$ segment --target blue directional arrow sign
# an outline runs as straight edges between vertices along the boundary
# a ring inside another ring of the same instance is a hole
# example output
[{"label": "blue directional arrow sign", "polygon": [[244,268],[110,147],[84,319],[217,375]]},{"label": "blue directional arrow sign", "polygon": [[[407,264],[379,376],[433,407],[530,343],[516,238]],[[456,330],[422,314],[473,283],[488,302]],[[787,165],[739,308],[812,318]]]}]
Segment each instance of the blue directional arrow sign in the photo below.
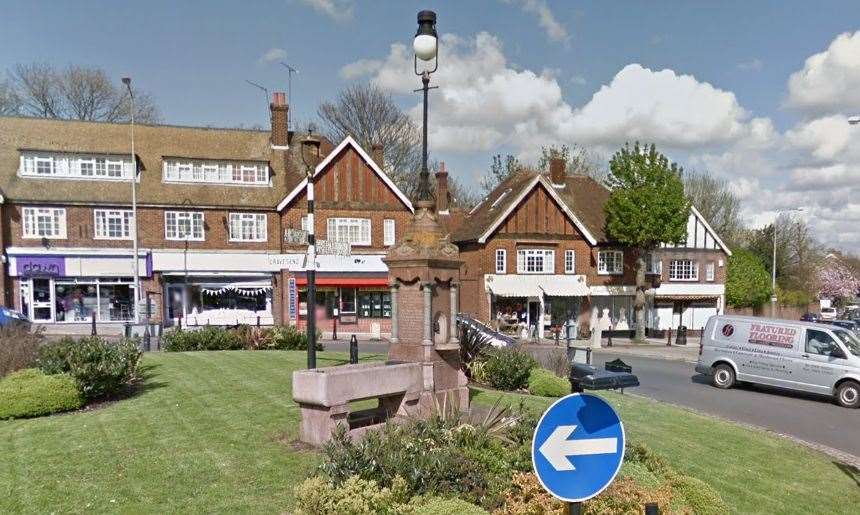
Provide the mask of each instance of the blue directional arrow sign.
[{"label": "blue directional arrow sign", "polygon": [[598,494],[612,482],[620,468],[624,457],[625,441],[623,425],[614,409],[600,397],[576,393],[559,399],[545,411],[536,428],[532,446],[533,467],[539,480],[546,490],[556,497],[567,502],[578,502],[586,500]]}]

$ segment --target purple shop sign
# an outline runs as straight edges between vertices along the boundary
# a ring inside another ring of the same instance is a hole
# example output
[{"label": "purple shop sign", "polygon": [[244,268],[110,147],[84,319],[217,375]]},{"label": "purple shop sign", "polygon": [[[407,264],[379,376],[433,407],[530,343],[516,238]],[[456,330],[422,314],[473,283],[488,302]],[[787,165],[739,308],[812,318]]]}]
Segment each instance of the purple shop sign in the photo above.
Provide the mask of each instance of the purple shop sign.
[{"label": "purple shop sign", "polygon": [[65,258],[60,256],[16,256],[16,270],[18,275],[25,277],[41,276],[60,277],[65,275]]}]

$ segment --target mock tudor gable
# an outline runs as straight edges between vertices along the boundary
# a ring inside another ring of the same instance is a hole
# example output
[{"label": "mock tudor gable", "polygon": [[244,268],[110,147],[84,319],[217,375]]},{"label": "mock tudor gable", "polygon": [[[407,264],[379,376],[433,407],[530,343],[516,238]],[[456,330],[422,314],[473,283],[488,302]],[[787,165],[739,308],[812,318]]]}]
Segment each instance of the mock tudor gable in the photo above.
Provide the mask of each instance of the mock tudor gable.
[{"label": "mock tudor gable", "polygon": [[[363,209],[390,209],[399,210],[405,208],[414,213],[413,205],[376,162],[352,137],[348,136],[322,161],[314,169],[314,198],[317,206],[323,209],[327,207],[342,209],[358,208]],[[306,177],[294,187],[277,206],[278,211],[282,211],[304,198],[307,182]]]}]

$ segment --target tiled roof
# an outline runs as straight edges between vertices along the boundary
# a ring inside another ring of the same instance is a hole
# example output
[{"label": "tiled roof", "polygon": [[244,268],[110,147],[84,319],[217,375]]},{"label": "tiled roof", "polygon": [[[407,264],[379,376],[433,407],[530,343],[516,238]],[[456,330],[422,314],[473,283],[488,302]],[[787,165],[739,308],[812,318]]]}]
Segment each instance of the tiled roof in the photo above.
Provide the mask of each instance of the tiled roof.
[{"label": "tiled roof", "polygon": [[590,177],[579,175],[567,176],[563,188],[554,188],[547,178],[539,179],[540,173],[529,171],[521,171],[506,178],[468,215],[453,236],[453,240],[457,242],[476,241],[492,227],[495,223],[520,197],[524,189],[535,183],[536,179],[555,192],[568,208],[598,242],[605,242],[605,215],[603,207],[609,196],[609,190]]},{"label": "tiled roof", "polygon": [[[284,152],[271,150],[269,131],[137,124],[135,128],[135,150],[142,170],[138,191],[138,201],[144,205],[188,205],[205,207],[244,206],[249,208],[272,209],[284,195],[304,178],[302,163],[296,163],[296,152],[289,152],[284,160]],[[25,178],[18,176],[21,150],[127,155],[130,151],[130,133],[128,124],[73,121],[16,117],[0,117],[0,187],[7,200],[19,202],[46,202],[124,204],[130,203],[130,187],[127,181]],[[162,162],[167,157],[244,161],[264,161],[270,165],[272,187],[201,184],[163,184],[162,179]],[[321,150],[328,151],[332,146],[326,142]],[[293,146],[300,145],[296,137]]]}]

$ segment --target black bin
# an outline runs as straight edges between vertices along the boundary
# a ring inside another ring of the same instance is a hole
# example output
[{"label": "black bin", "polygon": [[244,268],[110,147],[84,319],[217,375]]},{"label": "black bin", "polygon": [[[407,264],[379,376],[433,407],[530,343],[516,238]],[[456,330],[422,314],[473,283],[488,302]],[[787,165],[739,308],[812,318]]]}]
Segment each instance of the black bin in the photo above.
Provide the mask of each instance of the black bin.
[{"label": "black bin", "polygon": [[687,345],[687,327],[683,325],[679,325],[677,332],[676,341],[676,345]]}]

